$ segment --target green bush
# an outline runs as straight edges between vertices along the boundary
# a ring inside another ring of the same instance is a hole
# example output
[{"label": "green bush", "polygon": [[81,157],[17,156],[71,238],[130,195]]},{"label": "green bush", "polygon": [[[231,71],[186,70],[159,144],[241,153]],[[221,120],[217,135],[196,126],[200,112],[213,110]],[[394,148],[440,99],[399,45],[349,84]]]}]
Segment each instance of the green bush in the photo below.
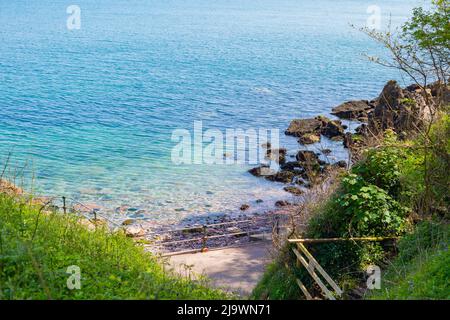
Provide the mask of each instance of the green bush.
[{"label": "green bush", "polygon": [[402,206],[387,193],[388,192],[375,185],[366,183],[363,178],[354,174],[350,174],[342,180],[342,184],[343,194],[337,198],[337,204],[340,206],[343,218],[341,228],[348,228],[341,231],[341,236],[392,236],[397,235],[403,232],[405,228],[408,209]]},{"label": "green bush", "polygon": [[[155,258],[136,245],[122,233],[111,234],[105,229],[100,227],[92,231],[80,223],[80,218],[66,215],[43,213],[27,202],[0,193],[0,299],[208,299],[227,298],[225,294],[217,290],[208,289],[203,281],[194,282],[165,271]],[[80,266],[81,274],[81,290],[68,290],[67,281],[70,275],[66,273],[67,268],[72,265]]]},{"label": "green bush", "polygon": [[406,153],[405,148],[396,146],[397,136],[391,131],[387,131],[383,145],[379,148],[373,148],[366,151],[364,160],[357,164],[352,168],[352,172],[358,175],[368,183],[379,187],[387,191],[391,195],[395,197],[400,191],[400,178],[402,174],[401,169],[406,158]]}]

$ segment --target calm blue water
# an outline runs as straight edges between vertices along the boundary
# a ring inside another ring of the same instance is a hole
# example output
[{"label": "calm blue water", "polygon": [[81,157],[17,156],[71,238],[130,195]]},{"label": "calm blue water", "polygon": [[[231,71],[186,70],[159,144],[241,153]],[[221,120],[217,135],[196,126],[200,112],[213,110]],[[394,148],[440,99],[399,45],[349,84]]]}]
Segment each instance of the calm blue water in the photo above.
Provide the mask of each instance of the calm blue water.
[{"label": "calm blue water", "polygon": [[[27,177],[34,172],[37,192],[48,195],[64,195],[99,204],[109,209],[124,205],[142,208],[152,218],[180,218],[186,215],[211,212],[233,212],[245,201],[257,208],[272,205],[274,199],[285,195],[281,186],[249,176],[244,165],[224,166],[174,166],[170,159],[172,130],[182,128],[192,130],[194,120],[201,120],[206,128],[278,128],[283,132],[292,118],[328,113],[333,106],[350,99],[371,98],[377,96],[386,80],[400,77],[392,71],[373,66],[360,56],[362,52],[385,54],[374,43],[350,27],[350,23],[363,26],[368,16],[367,7],[373,4],[380,5],[383,26],[391,14],[394,25],[404,21],[413,6],[423,2],[404,0],[340,0],[293,1],[273,0],[220,0],[122,1],[116,0],[72,1],[81,7],[81,29],[69,31],[66,26],[68,2],[59,0],[15,1],[0,0],[0,163],[12,152],[11,169],[26,166]],[[283,144],[295,147],[295,141],[282,136]],[[257,206],[254,201],[260,198],[266,200]]]}]

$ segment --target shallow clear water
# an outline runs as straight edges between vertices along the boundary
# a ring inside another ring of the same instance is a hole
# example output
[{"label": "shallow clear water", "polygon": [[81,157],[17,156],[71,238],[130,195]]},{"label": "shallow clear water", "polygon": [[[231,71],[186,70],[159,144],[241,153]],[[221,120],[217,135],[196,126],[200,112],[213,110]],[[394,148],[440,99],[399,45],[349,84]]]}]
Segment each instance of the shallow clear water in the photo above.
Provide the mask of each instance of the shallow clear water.
[{"label": "shallow clear water", "polygon": [[[246,165],[192,165],[174,166],[169,155],[175,143],[171,141],[171,131],[181,128],[192,130],[194,120],[202,120],[204,128],[278,128],[282,133],[293,118],[327,114],[333,106],[350,99],[372,98],[378,94],[386,80],[400,77],[392,71],[372,65],[361,56],[362,52],[385,54],[366,37],[350,27],[350,23],[363,26],[369,14],[365,11],[374,1],[352,0],[281,1],[277,0],[248,1],[224,0],[120,1],[116,0],[76,1],[81,9],[81,30],[67,30],[67,1],[54,0],[30,1],[1,1],[0,8],[0,161],[4,162],[11,151],[13,157],[9,168],[18,168],[28,163],[26,174],[35,173],[35,186],[40,194],[72,197],[87,202],[94,202],[110,209],[125,205],[143,209],[152,218],[176,218],[199,213],[236,211],[242,203],[250,203],[257,209],[272,205],[274,200],[285,195],[282,186],[249,176]],[[382,10],[382,24],[386,25],[390,14],[394,24],[404,21],[413,6],[423,2],[404,0],[393,1],[381,0],[376,3]],[[297,149],[295,140],[282,136],[282,144]],[[345,157],[345,153],[337,151],[335,157]],[[255,199],[265,199],[263,203],[256,205]]]}]

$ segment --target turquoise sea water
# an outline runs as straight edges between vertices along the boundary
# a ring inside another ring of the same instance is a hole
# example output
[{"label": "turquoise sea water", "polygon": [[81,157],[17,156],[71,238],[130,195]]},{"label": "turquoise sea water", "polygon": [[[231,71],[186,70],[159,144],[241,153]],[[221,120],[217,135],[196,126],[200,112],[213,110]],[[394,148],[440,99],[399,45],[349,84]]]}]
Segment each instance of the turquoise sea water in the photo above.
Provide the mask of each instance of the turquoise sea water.
[{"label": "turquoise sea water", "polygon": [[[275,199],[286,196],[282,186],[249,176],[246,165],[173,165],[170,156],[172,148],[171,133],[178,128],[192,130],[194,120],[202,120],[204,128],[278,128],[282,133],[293,118],[327,114],[333,106],[350,99],[372,98],[378,94],[386,81],[392,78],[400,80],[398,73],[369,64],[360,54],[366,52],[383,55],[383,51],[366,37],[350,27],[351,23],[362,27],[370,15],[366,9],[372,4],[381,8],[382,25],[386,26],[390,15],[394,26],[406,19],[412,7],[424,3],[419,1],[307,0],[218,0],[122,1],[116,0],[78,1],[44,0],[40,1],[0,0],[0,160],[3,164],[11,152],[10,169],[20,168],[27,164],[25,173],[28,178],[35,174],[35,187],[39,193],[47,195],[64,195],[111,209],[124,205],[142,209],[147,217],[179,219],[184,216],[213,212],[234,212],[243,203],[251,203],[254,209],[270,207]],[[76,3],[81,9],[81,30],[68,30],[66,7]],[[295,140],[282,136],[282,144],[295,148]],[[266,200],[257,205],[255,199]],[[346,156],[337,151],[336,157]]]}]

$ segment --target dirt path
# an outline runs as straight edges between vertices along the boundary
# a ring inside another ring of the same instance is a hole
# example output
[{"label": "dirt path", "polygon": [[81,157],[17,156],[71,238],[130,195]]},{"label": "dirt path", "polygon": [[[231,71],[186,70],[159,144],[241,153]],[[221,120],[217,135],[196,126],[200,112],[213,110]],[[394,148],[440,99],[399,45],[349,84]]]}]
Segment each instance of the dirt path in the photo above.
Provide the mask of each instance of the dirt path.
[{"label": "dirt path", "polygon": [[210,251],[206,253],[200,253],[179,255],[170,257],[169,262],[174,269],[182,274],[186,274],[186,269],[183,265],[192,265],[192,271],[196,274],[203,274],[209,277],[212,281],[212,285],[238,294],[242,296],[248,296],[259,281],[264,272],[266,264],[272,260],[269,251],[271,247],[271,242],[265,241],[240,247]]}]

